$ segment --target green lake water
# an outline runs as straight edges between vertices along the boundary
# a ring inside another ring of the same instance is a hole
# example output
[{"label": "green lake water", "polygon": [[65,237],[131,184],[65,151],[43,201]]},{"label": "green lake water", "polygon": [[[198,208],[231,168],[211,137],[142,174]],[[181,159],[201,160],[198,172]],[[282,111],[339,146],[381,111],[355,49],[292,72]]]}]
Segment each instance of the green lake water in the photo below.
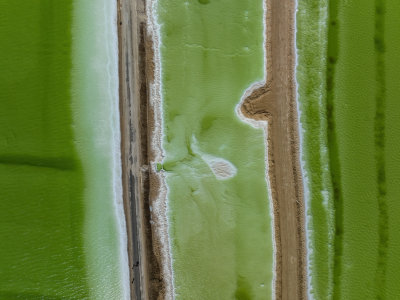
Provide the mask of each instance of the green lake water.
[{"label": "green lake water", "polygon": [[316,299],[398,299],[400,295],[399,281],[400,277],[399,266],[400,248],[399,223],[400,205],[398,200],[400,179],[399,151],[400,107],[398,100],[400,95],[398,68],[400,61],[400,4],[396,1],[355,1],[310,1],[298,2],[297,23],[297,38],[298,60],[297,75],[302,126],[306,130],[303,134],[303,158],[308,181],[309,196],[307,205],[310,257],[311,292]]},{"label": "green lake water", "polygon": [[126,261],[124,223],[120,205],[121,193],[117,182],[120,175],[119,152],[115,146],[119,144],[118,91],[116,37],[116,6],[108,1],[71,1],[37,0],[1,1],[0,6],[0,193],[0,299],[125,299],[128,282]]},{"label": "green lake water", "polygon": [[[272,223],[266,181],[264,131],[250,126],[239,119],[235,110],[244,92],[253,82],[262,80],[264,75],[263,27],[263,4],[261,0],[222,0],[198,1],[158,0],[158,18],[160,25],[163,108],[164,116],[164,139],[163,144],[166,154],[163,165],[169,191],[169,217],[175,289],[177,299],[272,299],[273,259]],[[230,168],[231,178],[216,177],[211,168],[215,162],[221,162]]]}]

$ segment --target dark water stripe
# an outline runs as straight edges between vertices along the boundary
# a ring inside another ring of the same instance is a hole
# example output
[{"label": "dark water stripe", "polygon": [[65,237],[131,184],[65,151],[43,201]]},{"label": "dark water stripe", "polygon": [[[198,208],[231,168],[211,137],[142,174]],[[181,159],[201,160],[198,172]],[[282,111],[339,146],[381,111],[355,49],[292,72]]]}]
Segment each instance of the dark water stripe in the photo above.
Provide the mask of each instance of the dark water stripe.
[{"label": "dark water stripe", "polygon": [[375,154],[377,173],[378,194],[377,195],[379,215],[378,218],[378,226],[379,240],[378,251],[377,270],[375,284],[376,282],[376,295],[377,299],[385,299],[385,290],[387,262],[388,234],[388,215],[386,197],[386,177],[384,149],[385,145],[385,112],[386,102],[385,61],[384,57],[385,49],[384,30],[385,4],[385,0],[375,0],[375,26],[374,41],[375,51],[376,83],[376,108],[374,129],[375,131]]},{"label": "dark water stripe", "polygon": [[57,169],[62,171],[75,170],[80,165],[77,159],[69,157],[43,157],[31,155],[17,155],[19,154],[14,155],[10,154],[5,155],[0,153],[0,165],[24,166],[28,166],[35,167]]},{"label": "dark water stripe", "polygon": [[21,292],[22,293],[12,292],[6,292],[0,291],[0,299],[13,300],[67,300],[69,299],[65,297],[55,296],[50,296],[42,294],[31,293],[27,293]]},{"label": "dark water stripe", "polygon": [[333,190],[333,194],[335,221],[334,254],[333,275],[333,299],[340,299],[340,293],[342,266],[343,238],[343,202],[341,188],[340,164],[336,131],[334,105],[335,70],[339,52],[338,39],[338,12],[339,0],[329,0],[328,32],[327,61],[326,75],[327,111],[327,134],[329,153],[329,161],[330,173]]}]

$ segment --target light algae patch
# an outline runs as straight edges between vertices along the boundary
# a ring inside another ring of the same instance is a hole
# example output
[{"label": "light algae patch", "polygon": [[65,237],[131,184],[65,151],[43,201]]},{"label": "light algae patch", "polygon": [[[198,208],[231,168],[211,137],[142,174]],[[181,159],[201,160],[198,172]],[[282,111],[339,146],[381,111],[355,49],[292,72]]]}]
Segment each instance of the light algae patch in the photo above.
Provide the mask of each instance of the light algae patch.
[{"label": "light algae patch", "polygon": [[118,59],[117,13],[117,5],[114,1],[102,0],[89,0],[81,1],[77,0],[74,4],[73,43],[73,57],[72,82],[75,129],[75,140],[85,173],[85,225],[84,236],[90,298],[95,299],[130,299],[129,266],[128,262],[126,226],[122,200],[120,142]]},{"label": "light algae patch", "polygon": [[239,119],[234,111],[244,92],[253,82],[264,79],[264,13],[262,0],[228,1],[198,1],[158,0],[157,19],[160,25],[161,55],[164,135],[163,146],[166,156],[158,166],[159,171],[165,173],[168,189],[170,235],[173,263],[175,295],[179,299],[272,299],[273,247],[270,208],[267,193],[264,131],[250,126]]}]

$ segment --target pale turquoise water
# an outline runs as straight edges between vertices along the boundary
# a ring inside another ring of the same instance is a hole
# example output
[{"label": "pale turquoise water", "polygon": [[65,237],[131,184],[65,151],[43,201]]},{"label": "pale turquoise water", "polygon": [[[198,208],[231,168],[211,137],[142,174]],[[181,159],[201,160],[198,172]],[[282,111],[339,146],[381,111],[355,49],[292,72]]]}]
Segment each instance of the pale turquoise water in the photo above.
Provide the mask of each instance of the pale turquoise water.
[{"label": "pale turquoise water", "polygon": [[85,191],[85,219],[84,228],[87,268],[90,275],[88,279],[92,295],[95,299],[127,299],[129,291],[129,282],[125,219],[122,204],[119,103],[117,13],[117,2],[108,0],[87,0],[74,2],[73,45],[72,89],[75,92],[72,97],[75,125],[75,140],[85,173],[86,186]]}]

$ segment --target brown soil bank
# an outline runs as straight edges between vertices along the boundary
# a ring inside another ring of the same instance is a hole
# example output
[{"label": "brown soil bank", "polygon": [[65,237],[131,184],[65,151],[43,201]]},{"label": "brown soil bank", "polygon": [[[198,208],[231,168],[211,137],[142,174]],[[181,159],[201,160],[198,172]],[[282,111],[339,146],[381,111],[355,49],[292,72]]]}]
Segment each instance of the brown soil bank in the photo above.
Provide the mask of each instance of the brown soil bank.
[{"label": "brown soil bank", "polygon": [[267,0],[267,28],[266,32],[267,44],[267,76],[266,85],[254,91],[244,100],[241,110],[246,117],[258,120],[268,120],[268,137],[269,171],[274,209],[275,234],[276,246],[276,280],[275,285],[276,299],[306,299],[306,281],[305,240],[304,225],[304,208],[301,172],[299,160],[299,143],[295,82],[294,77],[295,59],[294,36],[294,20],[295,0]]},{"label": "brown soil bank", "polygon": [[149,83],[152,79],[152,48],[146,36],[146,23],[145,0],[117,0],[118,10],[119,60],[121,133],[121,150],[123,193],[124,204],[127,223],[128,245],[131,285],[131,299],[163,299],[165,289],[160,270],[160,259],[157,251],[159,247],[154,239],[150,221],[150,199],[152,192],[150,186],[157,190],[157,183],[152,181],[148,166],[150,158],[148,128],[151,128],[152,116],[148,106],[148,89]]}]

